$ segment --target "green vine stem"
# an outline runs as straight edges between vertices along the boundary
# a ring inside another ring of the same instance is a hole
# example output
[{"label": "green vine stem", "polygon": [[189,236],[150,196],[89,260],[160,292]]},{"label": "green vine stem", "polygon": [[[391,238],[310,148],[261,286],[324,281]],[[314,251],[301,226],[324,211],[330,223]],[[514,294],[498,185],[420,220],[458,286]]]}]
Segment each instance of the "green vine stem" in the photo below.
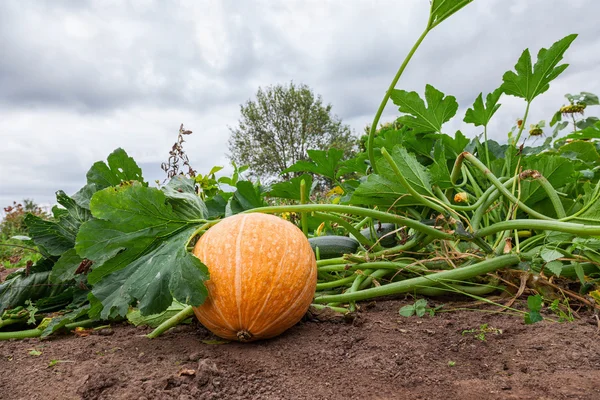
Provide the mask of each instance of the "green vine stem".
[{"label": "green vine stem", "polygon": [[553,205],[558,219],[566,218],[566,214],[563,205],[557,192],[550,182],[538,171],[534,170],[527,170],[519,173],[519,178],[522,180],[530,177],[538,181],[540,185],[545,191]]},{"label": "green vine stem", "polygon": [[156,338],[161,335],[168,330],[178,325],[182,322],[188,318],[192,317],[194,315],[193,306],[186,306],[186,307],[169,319],[161,324],[145,337],[152,339]]},{"label": "green vine stem", "polygon": [[[358,291],[361,284],[366,278],[368,276],[373,272],[371,269],[368,269],[363,271],[359,274],[357,270],[357,275],[352,285],[349,290],[345,293],[353,293]],[[356,305],[354,301],[350,301],[350,305],[349,309],[351,313],[352,312],[356,311]]]},{"label": "green vine stem", "polygon": [[392,270],[384,269],[378,269],[372,273],[360,284],[359,289],[360,290],[366,289],[368,287],[372,284],[372,282],[382,278],[392,272]]},{"label": "green vine stem", "polygon": [[554,221],[555,219],[551,218],[532,209],[526,205],[518,199],[507,189],[504,186],[492,172],[479,160],[474,156],[468,152],[464,152],[464,158],[477,167],[492,183],[500,192],[512,202],[516,204],[519,208],[527,213],[531,216],[540,219],[545,220],[549,220]]},{"label": "green vine stem", "polygon": [[545,230],[569,233],[580,236],[595,236],[600,235],[600,225],[587,225],[575,223],[557,221],[557,220],[550,221],[546,220],[524,219],[517,219],[519,220],[502,221],[488,227],[482,228],[474,233],[474,237],[485,237],[500,232],[517,229],[518,230]]},{"label": "green vine stem", "polygon": [[368,216],[383,222],[395,223],[402,226],[406,226],[420,232],[424,233],[433,238],[448,240],[455,239],[454,235],[439,230],[433,227],[412,219],[389,213],[360,207],[334,204],[308,204],[306,205],[284,206],[269,206],[251,209],[244,212],[247,213],[259,212],[266,213],[299,212],[337,212],[353,214],[361,216]]},{"label": "green vine stem", "polygon": [[373,269],[375,268],[380,269],[414,272],[417,273],[422,273],[428,271],[428,269],[420,264],[415,264],[414,260],[411,262],[403,262],[381,261],[366,262],[352,265],[346,264],[340,264],[318,267],[319,272],[353,271],[366,268]]},{"label": "green vine stem", "polygon": [[494,271],[499,269],[518,264],[520,260],[518,256],[514,255],[504,255],[483,261],[467,266],[440,272],[425,276],[408,279],[350,293],[345,293],[337,295],[331,295],[321,296],[313,300],[317,303],[335,303],[365,300],[373,298],[410,292],[426,287],[434,286],[448,280],[465,280]]},{"label": "green vine stem", "polygon": [[474,295],[480,295],[478,296],[486,295],[498,290],[503,290],[507,287],[503,286],[487,285],[480,285],[474,286],[470,285],[446,284],[442,287],[430,287],[418,289],[416,291],[417,294],[428,296],[442,296],[447,295],[450,293],[464,293]]},{"label": "green vine stem", "polygon": [[[47,319],[46,322],[41,323],[38,328],[26,330],[10,332],[0,332],[0,340],[20,339],[41,337],[44,331],[45,327],[49,323],[50,319]],[[90,319],[79,321],[64,325],[64,329],[69,331],[79,327],[88,327],[97,321],[96,320]]]},{"label": "green vine stem", "polygon": [[527,119],[531,102],[527,102],[527,103],[525,111],[520,128],[513,144],[515,146],[517,146],[520,138],[524,129]]},{"label": "green vine stem", "polygon": [[418,39],[411,49],[401,65],[384,96],[371,125],[369,135],[367,148],[369,159],[373,172],[377,173],[377,169],[375,160],[374,147],[373,148],[375,135],[379,121],[391,94],[409,62],[424,39],[431,29],[431,18],[428,24],[428,26]]},{"label": "green vine stem", "polygon": [[320,304],[311,304],[311,308],[312,307],[318,310],[324,310],[329,309],[336,312],[341,313],[348,313],[349,310],[345,308],[341,307],[337,307]]},{"label": "green vine stem", "polygon": [[[300,183],[300,198],[301,196],[300,202],[301,204],[305,204],[307,203],[306,194],[306,183],[304,179],[302,179]],[[301,214],[301,222],[302,230],[305,236],[308,236],[308,217],[306,212],[302,213]]]}]

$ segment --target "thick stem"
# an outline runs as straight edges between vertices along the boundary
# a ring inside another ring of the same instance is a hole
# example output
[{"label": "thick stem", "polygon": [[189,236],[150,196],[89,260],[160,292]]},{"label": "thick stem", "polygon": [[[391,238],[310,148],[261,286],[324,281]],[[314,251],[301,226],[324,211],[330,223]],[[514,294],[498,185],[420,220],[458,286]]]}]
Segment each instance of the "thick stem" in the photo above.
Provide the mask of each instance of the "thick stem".
[{"label": "thick stem", "polygon": [[271,206],[256,208],[244,211],[248,213],[256,212],[271,213],[294,212],[313,212],[317,211],[332,212],[337,212],[353,214],[363,216],[368,216],[383,222],[395,223],[402,226],[407,226],[434,238],[449,240],[455,240],[454,235],[440,231],[435,228],[414,220],[401,216],[380,211],[353,206],[330,204],[309,204],[307,205],[283,206]]},{"label": "thick stem", "polygon": [[[304,179],[302,179],[300,183],[300,198],[301,196],[300,203],[302,204],[306,204],[307,202],[306,197],[306,183]],[[305,236],[308,236],[308,217],[306,212],[302,212],[304,213],[301,213],[301,222],[302,230]]]},{"label": "thick stem", "polygon": [[549,217],[534,210],[527,206],[513,195],[498,179],[485,165],[474,156],[468,152],[464,152],[464,157],[470,162],[478,168],[492,183],[500,192],[512,202],[516,204],[519,208],[527,213],[532,217],[544,220],[548,220],[553,221],[554,219]]},{"label": "thick stem", "polygon": [[464,280],[472,278],[479,275],[483,275],[508,266],[517,264],[520,260],[518,256],[514,255],[505,255],[490,259],[468,266],[458,268],[429,275],[391,283],[384,285],[351,293],[345,293],[338,295],[331,295],[318,297],[314,301],[318,303],[327,303],[357,301],[379,297],[404,293],[413,291],[423,287],[428,287],[436,285],[448,280]]},{"label": "thick stem", "polygon": [[430,30],[428,27],[420,36],[406,57],[392,81],[377,111],[370,129],[368,141],[368,154],[373,172],[377,173],[373,144],[375,135],[379,121],[387,103],[398,81],[415,52]]},{"label": "thick stem", "polygon": [[312,307],[318,310],[322,310],[329,309],[336,312],[342,313],[346,314],[349,310],[345,308],[341,307],[336,307],[320,304],[311,304],[311,308]]},{"label": "thick stem", "polygon": [[545,191],[553,205],[558,218],[561,219],[567,217],[562,203],[559,196],[555,189],[549,181],[542,175],[538,171],[532,170],[523,171],[520,175],[520,179],[524,179],[527,177],[531,177],[539,182],[540,185]]},{"label": "thick stem", "polygon": [[193,306],[187,306],[182,310],[178,313],[161,324],[145,337],[152,339],[158,337],[171,328],[176,326],[182,322],[186,319],[194,315]]},{"label": "thick stem", "polygon": [[527,119],[530,106],[531,102],[527,102],[527,104],[524,116],[522,120],[521,126],[515,139],[514,143],[515,147],[518,143],[525,126]]},{"label": "thick stem", "polygon": [[[38,327],[38,328],[20,331],[8,332],[0,332],[0,340],[20,339],[40,337],[44,331],[43,327]],[[85,320],[64,325],[64,329],[68,330],[72,330],[78,327],[87,327],[92,325],[96,321],[91,319]]]},{"label": "thick stem", "polygon": [[488,139],[487,134],[487,125],[488,124],[484,125],[484,138],[485,140],[484,145],[485,143],[486,159],[488,168],[491,168],[491,165],[489,153]]},{"label": "thick stem", "polygon": [[483,237],[504,231],[517,229],[518,230],[532,229],[535,230],[547,230],[574,234],[581,236],[595,236],[600,235],[600,226],[587,225],[567,222],[527,219],[517,219],[519,220],[514,220],[498,222],[493,225],[479,230],[474,233],[474,237]]},{"label": "thick stem", "polygon": [[417,289],[415,293],[427,296],[441,296],[448,295],[454,293],[463,293],[482,296],[489,294],[497,290],[502,290],[506,288],[504,286],[486,285],[469,286],[467,285],[446,284],[441,287],[432,287]]}]

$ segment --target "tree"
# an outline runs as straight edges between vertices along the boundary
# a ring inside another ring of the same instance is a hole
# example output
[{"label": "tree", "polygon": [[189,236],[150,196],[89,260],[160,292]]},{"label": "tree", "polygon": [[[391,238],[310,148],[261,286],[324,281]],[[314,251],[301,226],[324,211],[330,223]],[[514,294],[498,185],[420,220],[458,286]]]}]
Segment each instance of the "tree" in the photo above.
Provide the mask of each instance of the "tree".
[{"label": "tree", "polygon": [[[286,86],[280,85],[268,87],[264,90],[259,88],[256,95],[256,100],[249,100],[241,106],[241,117],[236,128],[230,128],[229,153],[228,157],[239,165],[248,165],[253,174],[266,181],[276,180],[280,173],[298,161],[307,159],[307,149],[327,150],[332,147],[344,150],[345,156],[350,157],[355,150],[357,142],[348,125],[344,125],[338,117],[331,114],[332,104],[323,105],[321,96],[315,96],[307,85],[294,86],[293,82]],[[283,178],[291,177],[286,174]]]}]

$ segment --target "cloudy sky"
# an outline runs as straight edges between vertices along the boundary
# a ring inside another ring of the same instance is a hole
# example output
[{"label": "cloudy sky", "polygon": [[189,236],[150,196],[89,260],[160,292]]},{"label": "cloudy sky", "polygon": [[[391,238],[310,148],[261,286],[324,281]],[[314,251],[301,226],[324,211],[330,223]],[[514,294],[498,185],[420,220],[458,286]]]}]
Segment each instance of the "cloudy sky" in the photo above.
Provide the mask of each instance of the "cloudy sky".
[{"label": "cloudy sky", "polygon": [[[333,106],[333,111],[358,133],[370,122],[393,75],[426,24],[429,0],[201,1],[104,0],[100,1],[1,0],[0,9],[0,205],[5,206],[16,200],[31,198],[40,203],[52,203],[57,189],[72,193],[85,183],[85,173],[94,161],[103,160],[114,149],[121,146],[140,163],[147,180],[163,179],[160,163],[165,160],[181,123],[194,132],[185,145],[192,164],[202,174],[215,165],[227,165],[228,126],[234,126],[239,117],[239,105],[252,97],[259,86],[293,82],[306,84]],[[555,110],[566,102],[564,93],[586,91],[600,94],[600,0],[477,0],[436,28],[426,39],[396,87],[423,93],[426,82],[457,98],[460,108],[456,118],[445,126],[447,133],[461,128],[470,137],[481,132],[460,122],[479,91],[488,92],[500,85],[502,73],[512,68],[524,48],[529,47],[533,53],[572,32],[581,34],[565,55],[565,62],[572,64],[532,106],[530,123],[550,118]],[[525,109],[522,100],[504,96],[489,136],[500,141]],[[382,120],[390,120],[399,114],[391,102]],[[598,116],[600,108],[589,113]]]}]

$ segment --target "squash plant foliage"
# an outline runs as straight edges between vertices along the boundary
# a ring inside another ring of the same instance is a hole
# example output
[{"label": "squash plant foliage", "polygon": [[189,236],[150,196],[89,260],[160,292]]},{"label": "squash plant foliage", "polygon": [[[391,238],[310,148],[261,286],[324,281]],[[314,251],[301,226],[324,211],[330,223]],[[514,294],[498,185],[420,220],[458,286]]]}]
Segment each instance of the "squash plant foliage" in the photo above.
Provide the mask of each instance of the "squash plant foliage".
[{"label": "squash plant foliage", "polygon": [[[99,319],[124,317],[133,305],[144,315],[164,312],[174,300],[197,307],[208,294],[203,282],[209,278],[207,267],[188,251],[194,239],[222,217],[243,212],[302,213],[305,232],[316,236],[323,230],[356,236],[362,244],[357,254],[318,263],[320,281],[314,303],[352,303],[358,300],[445,284],[452,285],[451,278],[473,283],[473,277],[510,266],[536,273],[545,268],[546,274],[571,277],[593,288],[599,275],[600,249],[600,123],[596,117],[582,118],[582,110],[599,104],[593,93],[566,96],[570,104],[559,109],[546,129],[544,121],[530,123],[530,104],[548,90],[550,83],[569,67],[562,59],[577,35],[570,35],[539,51],[535,58],[525,49],[512,69],[502,76],[502,85],[488,94],[480,93],[462,118],[477,129],[474,140],[459,131],[449,135],[444,130],[445,123],[456,117],[459,107],[456,98],[426,84],[423,95],[394,88],[412,57],[429,32],[472,1],[466,0],[432,0],[426,28],[398,70],[374,118],[364,152],[349,160],[343,160],[341,150],[309,151],[310,160],[298,162],[281,173],[296,172],[304,175],[266,188],[236,175],[227,181],[233,188],[229,193],[212,184],[198,196],[195,180],[176,175],[161,189],[148,186],[139,167],[121,148],[112,152],[106,162],[96,162],[87,173],[87,184],[71,197],[59,190],[52,222],[29,215],[26,220],[32,240],[45,257],[30,268],[13,272],[0,287],[0,312],[32,301],[40,312],[67,310],[44,329],[44,336],[83,316]],[[506,145],[488,139],[488,128],[505,94],[524,100],[524,115],[511,130]],[[378,221],[397,224],[397,246],[382,251],[381,245],[361,235],[359,230]],[[390,98],[401,114],[392,127],[375,135],[383,109]],[[314,182],[325,179],[335,186],[324,205],[314,200]],[[451,266],[432,260],[443,252]],[[272,206],[273,199],[303,204]],[[449,269],[438,276],[427,270],[429,262],[434,270]],[[572,123],[573,131],[564,137],[558,135]],[[392,283],[382,285],[377,281],[387,277]],[[208,176],[216,185],[213,170]]]}]

